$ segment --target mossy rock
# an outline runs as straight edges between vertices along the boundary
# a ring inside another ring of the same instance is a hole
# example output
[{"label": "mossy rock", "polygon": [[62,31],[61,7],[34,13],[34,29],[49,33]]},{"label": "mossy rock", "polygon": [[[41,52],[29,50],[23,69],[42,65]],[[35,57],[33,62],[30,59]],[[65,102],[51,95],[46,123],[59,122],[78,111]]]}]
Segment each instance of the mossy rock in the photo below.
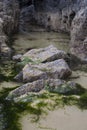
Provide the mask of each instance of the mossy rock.
[{"label": "mossy rock", "polygon": [[79,104],[78,104],[81,109],[87,109],[87,91],[82,95],[81,96],[79,102]]},{"label": "mossy rock", "polygon": [[82,86],[78,84],[70,81],[68,82],[58,86],[50,86],[46,85],[45,88],[47,90],[50,92],[52,92],[66,95],[80,95],[84,93],[85,92],[85,88],[81,87]]}]

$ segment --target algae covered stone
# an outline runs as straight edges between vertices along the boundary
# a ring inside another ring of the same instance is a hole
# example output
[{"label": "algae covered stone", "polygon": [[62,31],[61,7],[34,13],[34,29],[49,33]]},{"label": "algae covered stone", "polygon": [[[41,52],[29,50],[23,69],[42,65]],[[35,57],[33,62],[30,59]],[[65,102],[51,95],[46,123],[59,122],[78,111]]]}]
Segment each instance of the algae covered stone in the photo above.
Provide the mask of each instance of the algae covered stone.
[{"label": "algae covered stone", "polygon": [[68,57],[67,56],[66,52],[62,51],[63,50],[58,50],[57,48],[52,45],[49,46],[45,48],[35,49],[33,49],[24,54],[22,58],[21,57],[22,60],[26,57],[30,58],[32,61],[37,62],[47,62],[59,59],[64,58]]},{"label": "algae covered stone", "polygon": [[53,78],[55,79],[60,78],[60,79],[69,77],[71,75],[71,71],[68,65],[63,59],[58,59],[60,60],[56,60],[51,62],[43,63],[41,63],[37,65],[35,65],[27,64],[23,69],[23,82],[27,82],[36,80],[41,79]]},{"label": "algae covered stone", "polygon": [[44,87],[44,80],[38,80],[31,83],[28,83],[21,86],[10,92],[9,97],[8,95],[8,99],[14,97],[12,98],[16,97],[23,96],[21,95],[28,94],[30,92],[37,92],[41,91]]},{"label": "algae covered stone", "polygon": [[54,80],[56,79],[50,79],[52,80],[48,80],[46,83],[45,89],[49,91],[50,92],[58,93],[59,94],[70,95],[74,94],[75,95],[79,95],[84,93],[85,91],[85,89],[83,88],[78,84],[72,81],[68,81],[68,82],[58,79]]}]

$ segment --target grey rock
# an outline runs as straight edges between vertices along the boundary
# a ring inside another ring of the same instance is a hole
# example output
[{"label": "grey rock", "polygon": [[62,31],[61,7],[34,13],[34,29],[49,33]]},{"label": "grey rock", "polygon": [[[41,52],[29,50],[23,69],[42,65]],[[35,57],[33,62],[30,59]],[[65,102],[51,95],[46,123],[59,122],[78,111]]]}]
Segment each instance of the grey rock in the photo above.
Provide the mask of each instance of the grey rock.
[{"label": "grey rock", "polygon": [[49,91],[50,92],[54,92],[59,94],[70,95],[74,94],[75,95],[79,95],[85,92],[85,89],[83,88],[78,84],[72,81],[68,81],[68,82],[57,79],[56,80],[54,79],[55,80],[51,79],[52,80],[48,81],[46,87],[45,85],[45,89]]},{"label": "grey rock", "polygon": [[23,6],[25,7],[21,9],[20,16],[20,23],[19,28],[20,32],[30,31],[28,30],[30,30],[30,26],[34,24],[36,22],[35,19],[35,15],[34,17],[35,14],[34,5],[29,5],[31,6]]},{"label": "grey rock", "polygon": [[23,80],[23,72],[22,71],[14,77],[14,81],[15,80],[19,82],[22,82]]},{"label": "grey rock", "polygon": [[72,46],[71,50],[72,54],[74,54],[78,56],[79,58],[84,59],[86,56],[87,58],[87,47],[86,43],[87,31],[87,7],[85,8],[84,8],[80,10],[79,11],[76,15],[72,23],[71,38],[71,42]]},{"label": "grey rock", "polygon": [[3,26],[4,32],[8,35],[10,35],[18,30],[19,18],[20,9],[19,8],[19,4],[17,0],[4,0],[3,3],[3,13],[4,11],[3,20],[4,21]]},{"label": "grey rock", "polygon": [[67,57],[67,56],[66,52],[62,51],[63,50],[58,50],[57,48],[52,45],[49,46],[45,48],[35,49],[33,49],[24,54],[22,58],[21,59],[27,58],[26,57],[31,59],[32,61],[37,62],[47,62],[59,59],[63,58],[63,59]]},{"label": "grey rock", "polygon": [[1,35],[0,38],[0,52],[2,56],[2,58],[11,58],[12,50],[11,48],[7,46],[6,41],[7,43],[7,37],[5,35]]},{"label": "grey rock", "polygon": [[58,79],[49,79],[45,81],[45,87],[49,86],[50,87],[59,87],[57,86],[61,87],[60,86],[65,84],[66,82],[64,80]]},{"label": "grey rock", "polygon": [[[40,26],[44,27],[47,31],[52,31],[50,30],[56,31],[60,31],[60,30],[71,33],[71,41],[72,47],[71,52],[77,56],[82,58],[87,57],[86,51],[87,53],[87,51],[83,45],[83,42],[87,36],[87,27],[86,22],[87,24],[87,18],[86,14],[87,10],[87,0],[52,0],[44,0],[42,1],[34,0],[32,3],[33,8],[30,7],[32,6],[27,5],[23,7],[22,7],[20,20],[21,24],[21,29],[25,31],[28,31],[34,29],[30,26],[32,25],[33,27],[37,27],[37,24],[40,28]],[[22,11],[25,10],[24,14],[23,15]],[[27,0],[25,3],[30,1]],[[28,10],[30,9],[30,11]],[[29,14],[28,12],[29,11]],[[28,17],[29,16],[31,17]],[[30,29],[31,28],[33,29]]]},{"label": "grey rock", "polygon": [[[35,0],[31,2],[34,7],[34,13],[32,8],[32,11],[28,13],[32,13],[31,14],[30,17],[35,16],[33,17],[34,19],[34,26],[35,24],[40,26],[40,25],[46,28],[46,30],[50,31],[51,30],[57,31],[61,30],[70,32],[69,31],[71,30],[71,26],[73,19],[78,11],[82,8],[86,7],[87,5],[87,1],[85,0],[81,1],[83,0],[55,0],[57,1],[53,0],[45,0],[41,1]],[[28,12],[29,4],[25,5],[27,6],[24,5],[24,8],[22,5],[22,11],[26,6],[26,17],[25,19],[25,15],[21,15],[20,20],[23,21],[24,21],[24,25],[22,24],[22,28],[25,30],[29,30],[30,26],[25,26],[25,29],[23,26],[26,25],[27,21],[29,21],[29,23],[27,25],[31,24],[32,22],[28,16],[28,15],[27,11]],[[27,0],[25,3],[30,2],[30,0]],[[21,4],[25,2],[23,2],[21,1]]]},{"label": "grey rock", "polygon": [[40,91],[44,88],[44,80],[39,80],[35,81],[31,83],[24,84],[23,86],[19,87],[16,89],[10,92],[9,97],[8,95],[8,99],[12,97],[17,97],[21,96],[25,94],[27,94],[31,92],[36,92],[36,93]]},{"label": "grey rock", "polygon": [[17,61],[21,61],[22,54],[17,54],[19,55],[14,55],[12,58],[13,60],[19,62]]},{"label": "grey rock", "polygon": [[71,75],[71,71],[69,67],[66,62],[62,59],[58,59],[60,60],[56,60],[52,62],[43,63],[36,65],[27,64],[23,69],[23,82],[27,82],[36,80],[40,79],[55,78],[53,79],[62,78],[66,78],[70,76]]},{"label": "grey rock", "polygon": [[[24,97],[26,98],[24,99],[28,98],[26,97],[30,95],[28,94],[35,94],[39,95],[39,91],[40,93],[43,89],[44,90],[55,93],[67,95],[79,95],[84,93],[85,91],[85,89],[83,88],[78,84],[72,81],[69,81],[67,82],[63,80],[57,79],[49,79],[47,80],[38,80],[31,83],[30,82],[25,84],[10,92],[6,99],[8,100],[15,99],[16,99],[16,102],[18,98],[19,100]],[[26,101],[28,100],[24,100]]]},{"label": "grey rock", "polygon": [[11,38],[10,36],[18,30],[19,18],[19,14],[20,10],[19,8],[19,4],[17,0],[1,0],[0,3],[0,55],[3,56],[3,59],[8,57],[9,59],[11,56],[12,50],[8,47],[7,43],[8,43],[10,38]]}]

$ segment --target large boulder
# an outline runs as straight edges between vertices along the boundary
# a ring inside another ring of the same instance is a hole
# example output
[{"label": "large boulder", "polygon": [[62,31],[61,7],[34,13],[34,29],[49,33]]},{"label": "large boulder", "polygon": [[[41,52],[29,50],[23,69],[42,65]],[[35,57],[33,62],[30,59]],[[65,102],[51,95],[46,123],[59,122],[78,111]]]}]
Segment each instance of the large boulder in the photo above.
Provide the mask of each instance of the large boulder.
[{"label": "large boulder", "polygon": [[[20,76],[23,76],[23,82],[35,81],[36,80],[40,79],[55,78],[53,79],[61,78],[59,79],[64,78],[66,78],[70,76],[71,75],[71,71],[68,65],[63,59],[58,59],[60,60],[51,61],[53,62],[42,63],[34,65],[35,64],[29,64],[25,65],[25,66],[22,71],[22,75]],[[17,75],[15,78],[17,80],[21,79],[21,77]]]},{"label": "large boulder", "polygon": [[25,85],[21,86],[14,90],[10,92],[9,96],[7,96],[11,98],[12,97],[17,97],[21,96],[25,94],[27,94],[31,92],[37,92],[41,91],[44,87],[44,80],[39,80],[35,81],[31,83],[23,84]]},{"label": "large boulder", "polygon": [[17,0],[4,0],[3,3],[3,13],[4,11],[3,18],[3,22],[4,20],[3,25],[4,32],[8,35],[12,35],[11,34],[16,32],[18,30],[19,20],[20,9],[19,8],[19,4]]},{"label": "large boulder", "polygon": [[11,38],[10,36],[18,30],[19,18],[19,14],[20,10],[19,8],[19,4],[17,0],[1,0],[0,3],[0,55],[5,57],[2,57],[2,59],[6,58],[10,58],[11,56],[12,50],[8,47],[7,43],[9,43]]},{"label": "large boulder", "polygon": [[67,56],[66,52],[62,51],[63,50],[58,50],[57,48],[52,45],[49,46],[45,48],[35,49],[33,49],[29,51],[23,55],[22,59],[26,58],[26,57],[31,59],[32,61],[37,62],[46,62],[53,61],[54,60],[63,58],[63,59],[67,57]]},{"label": "large boulder", "polygon": [[[21,86],[10,92],[7,98],[5,99],[15,99],[15,97],[17,102],[17,99],[21,99],[21,98],[25,97],[26,100],[24,101],[27,101],[27,95],[29,99],[30,98],[34,95],[33,94],[37,95],[41,94],[38,92],[45,92],[41,90],[44,90],[49,91],[49,92],[61,94],[68,95],[73,95],[71,94],[79,95],[85,92],[85,89],[83,88],[78,84],[72,81],[69,81],[67,82],[63,80],[57,79],[50,79],[46,80],[38,80],[31,83],[27,83]],[[31,93],[31,97],[30,96]]]},{"label": "large boulder", "polygon": [[85,89],[83,88],[78,84],[72,81],[68,81],[68,82],[58,79],[51,79],[46,81],[45,89],[49,91],[49,92],[53,92],[66,95],[73,95],[71,94],[79,95],[85,92]]}]

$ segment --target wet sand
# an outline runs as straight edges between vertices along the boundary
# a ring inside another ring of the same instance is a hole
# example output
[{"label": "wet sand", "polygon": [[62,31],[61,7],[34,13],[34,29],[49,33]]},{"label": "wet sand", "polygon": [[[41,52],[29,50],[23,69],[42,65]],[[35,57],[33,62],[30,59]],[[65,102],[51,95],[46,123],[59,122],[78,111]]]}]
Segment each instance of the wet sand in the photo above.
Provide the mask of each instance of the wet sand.
[{"label": "wet sand", "polygon": [[75,76],[79,77],[78,78],[74,78],[73,81],[75,81],[75,82],[80,84],[82,86],[87,89],[87,73],[80,71],[75,71],[72,73],[72,77]]},{"label": "wet sand", "polygon": [[48,115],[46,117],[42,118],[41,119],[39,123],[31,123],[30,119],[30,115],[28,115],[24,116],[21,120],[22,126],[22,130],[87,130],[87,110],[81,111],[83,110],[77,109],[79,108],[72,106],[74,107],[67,106],[69,107],[65,107],[65,109],[59,109],[54,111],[50,111]]},{"label": "wet sand", "polygon": [[0,91],[4,88],[14,88],[14,87],[22,85],[22,83],[20,83],[9,81],[10,82],[2,81],[4,82],[0,82]]}]

